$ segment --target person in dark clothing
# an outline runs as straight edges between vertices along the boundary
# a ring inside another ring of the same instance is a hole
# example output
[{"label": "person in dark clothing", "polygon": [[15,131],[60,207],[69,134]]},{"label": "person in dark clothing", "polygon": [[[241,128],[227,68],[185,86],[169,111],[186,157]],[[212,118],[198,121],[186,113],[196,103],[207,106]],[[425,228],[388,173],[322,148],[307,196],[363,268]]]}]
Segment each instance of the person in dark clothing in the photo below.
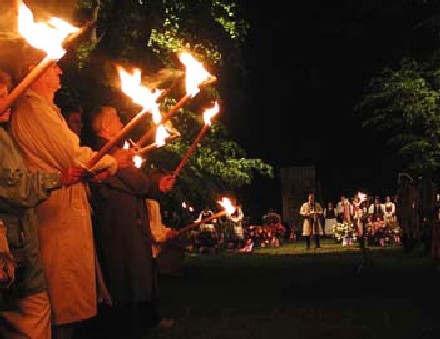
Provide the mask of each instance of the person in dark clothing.
[{"label": "person in dark clothing", "polygon": [[417,214],[416,210],[418,202],[417,191],[413,184],[414,180],[408,173],[399,173],[398,181],[399,187],[397,193],[396,213],[398,222],[402,230],[402,242],[404,251],[409,252],[413,250],[415,243],[416,234],[415,233],[417,221]]},{"label": "person in dark clothing", "polygon": [[[111,298],[112,307],[103,306],[100,317],[103,321],[103,327],[115,338],[122,338],[139,339],[146,328],[158,326],[168,327],[172,325],[172,320],[160,317],[158,306],[159,294],[157,269],[154,264],[152,251],[153,239],[149,223],[146,198],[155,198],[161,192],[167,192],[171,190],[175,182],[174,176],[157,170],[153,170],[146,172],[133,166],[117,172],[115,176],[106,178],[102,182],[91,185],[92,193],[91,197],[93,213],[95,239],[98,258],[101,265],[103,277]],[[115,108],[108,106],[101,106],[92,116],[92,127],[96,137],[93,148],[98,151],[110,140],[114,138],[122,129],[122,124]]]}]

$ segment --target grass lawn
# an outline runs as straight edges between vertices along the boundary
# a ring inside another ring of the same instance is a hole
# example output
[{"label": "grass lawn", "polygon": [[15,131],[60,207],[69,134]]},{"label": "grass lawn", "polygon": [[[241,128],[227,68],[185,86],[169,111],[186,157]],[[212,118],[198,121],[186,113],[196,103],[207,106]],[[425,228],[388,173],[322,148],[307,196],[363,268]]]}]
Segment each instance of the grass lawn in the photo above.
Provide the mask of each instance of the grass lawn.
[{"label": "grass lawn", "polygon": [[257,249],[252,253],[236,253],[227,251],[216,254],[187,255],[184,274],[179,278],[161,277],[162,315],[177,319],[175,327],[164,330],[153,330],[146,334],[145,338],[213,339],[258,338],[382,339],[440,339],[439,304],[440,272],[435,269],[430,259],[416,254],[403,254],[401,247],[372,248],[368,253],[369,260],[362,267],[363,256],[357,247],[343,247],[326,238],[321,245],[321,249],[305,251],[303,242],[287,243],[278,248]]}]

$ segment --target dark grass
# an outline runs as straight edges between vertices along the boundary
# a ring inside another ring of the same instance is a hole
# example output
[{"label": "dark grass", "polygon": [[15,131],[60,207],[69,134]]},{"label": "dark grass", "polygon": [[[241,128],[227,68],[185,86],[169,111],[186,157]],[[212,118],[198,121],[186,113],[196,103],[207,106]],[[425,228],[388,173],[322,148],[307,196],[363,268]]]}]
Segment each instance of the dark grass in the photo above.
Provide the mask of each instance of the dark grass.
[{"label": "dark grass", "polygon": [[342,247],[331,240],[324,240],[320,250],[304,251],[304,243],[290,243],[276,249],[261,249],[249,254],[225,252],[215,255],[209,254],[186,256],[184,276],[177,278],[161,277],[162,315],[178,320],[173,328],[165,330],[151,330],[144,338],[230,339],[235,338],[298,338],[343,339],[347,338],[370,339],[440,339],[439,302],[440,274],[434,267],[430,259],[416,254],[404,254],[399,246],[368,250],[369,261],[359,270],[363,257],[359,249]]}]

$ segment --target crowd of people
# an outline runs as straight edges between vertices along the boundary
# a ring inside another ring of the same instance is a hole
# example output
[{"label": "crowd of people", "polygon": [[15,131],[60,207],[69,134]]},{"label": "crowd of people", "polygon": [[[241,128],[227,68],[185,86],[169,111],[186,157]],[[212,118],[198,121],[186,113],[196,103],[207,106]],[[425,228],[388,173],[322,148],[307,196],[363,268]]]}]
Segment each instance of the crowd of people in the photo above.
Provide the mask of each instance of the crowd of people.
[{"label": "crowd of people", "polygon": [[310,249],[310,240],[314,239],[316,248],[320,247],[320,239],[323,235],[332,237],[344,246],[349,246],[357,242],[361,248],[366,245],[382,247],[389,244],[395,244],[402,245],[405,251],[413,250],[416,242],[422,243],[426,249],[430,247],[430,234],[434,226],[433,221],[439,219],[438,209],[439,199],[435,195],[435,190],[432,181],[421,177],[418,183],[414,184],[414,179],[407,173],[400,173],[398,179],[398,188],[395,195],[388,195],[383,198],[376,196],[369,196],[364,193],[358,193],[350,198],[342,195],[337,203],[330,201],[323,208],[320,203],[315,201],[315,193],[309,193],[307,201],[302,204],[299,212],[303,219],[302,230],[301,234],[306,243],[306,249]]},{"label": "crowd of people", "polygon": [[[165,227],[155,215],[160,208],[157,203],[158,195],[172,190],[176,179],[171,173],[159,170],[144,171],[135,167],[132,160],[133,152],[118,145],[94,162],[97,151],[117,134],[123,127],[115,108],[103,105],[92,113],[92,127],[95,142],[92,147],[83,146],[81,139],[82,112],[79,108],[64,112],[53,102],[55,94],[61,86],[61,69],[55,62],[38,77],[16,101],[13,106],[0,113],[0,338],[58,339],[87,338],[91,331],[102,331],[103,337],[140,339],[145,329],[159,326],[168,327],[173,325],[173,321],[161,316],[159,309],[158,275],[155,249],[157,244],[175,236],[174,229]],[[4,100],[13,87],[44,58],[44,53],[32,49],[25,53],[16,72],[0,70],[0,100]]]}]

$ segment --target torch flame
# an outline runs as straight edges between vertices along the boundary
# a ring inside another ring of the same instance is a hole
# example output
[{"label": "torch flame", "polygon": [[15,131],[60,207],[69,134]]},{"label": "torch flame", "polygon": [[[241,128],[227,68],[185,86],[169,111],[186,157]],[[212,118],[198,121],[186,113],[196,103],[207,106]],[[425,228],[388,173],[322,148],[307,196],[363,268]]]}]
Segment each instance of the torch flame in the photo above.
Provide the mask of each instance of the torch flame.
[{"label": "torch flame", "polygon": [[128,96],[136,103],[142,106],[142,113],[150,111],[152,115],[153,122],[158,123],[162,119],[159,108],[159,104],[155,101],[161,96],[162,91],[156,89],[153,93],[146,87],[141,85],[141,70],[137,68],[133,69],[132,73],[127,72],[123,67],[117,66],[121,81],[121,88],[124,93]]},{"label": "torch flame", "polygon": [[156,131],[156,138],[155,142],[157,147],[160,147],[166,144],[165,143],[166,138],[170,136],[170,135],[167,130],[163,125],[158,125]]},{"label": "torch flame", "polygon": [[200,90],[198,86],[205,81],[209,79],[212,75],[204,69],[202,64],[194,59],[189,53],[184,52],[179,55],[180,61],[185,65],[186,69],[186,80],[185,78],[186,86],[186,96],[194,97]]},{"label": "torch flame", "polygon": [[218,202],[225,210],[227,215],[231,215],[232,214],[235,212],[235,206],[232,205],[231,201],[227,197],[223,197],[221,201],[218,201]]},{"label": "torch flame", "polygon": [[79,31],[79,28],[73,26],[59,18],[53,17],[50,18],[48,23],[39,22],[35,23],[33,17],[31,10],[26,5],[20,1],[18,12],[18,29],[20,33],[32,47],[45,51],[48,58],[56,60],[61,58],[66,53],[62,46],[63,41],[68,35]]},{"label": "torch flame", "polygon": [[219,111],[219,106],[218,102],[215,102],[214,107],[207,109],[204,112],[204,121],[206,125],[211,125],[211,120]]},{"label": "torch flame", "polygon": [[144,161],[145,161],[141,156],[137,155],[135,155],[132,160],[133,162],[135,167],[137,168],[141,168]]}]

